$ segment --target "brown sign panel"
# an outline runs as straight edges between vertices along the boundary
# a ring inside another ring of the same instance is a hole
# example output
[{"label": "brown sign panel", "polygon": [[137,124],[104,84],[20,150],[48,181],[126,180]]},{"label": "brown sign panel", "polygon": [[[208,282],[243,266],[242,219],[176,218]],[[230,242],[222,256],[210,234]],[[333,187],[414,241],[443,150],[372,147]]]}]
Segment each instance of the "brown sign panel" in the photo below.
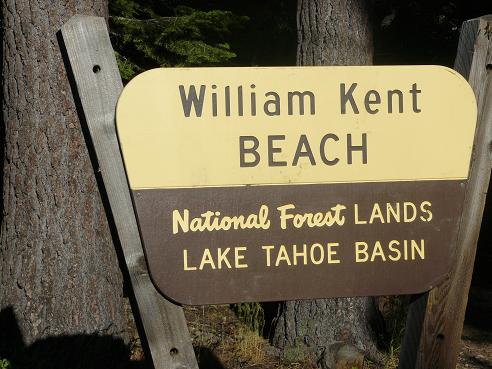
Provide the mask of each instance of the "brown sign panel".
[{"label": "brown sign panel", "polygon": [[300,186],[272,186],[187,189],[159,189],[134,191],[134,198],[151,276],[158,289],[170,299],[187,304],[225,303],[331,297],[417,293],[430,289],[444,278],[449,268],[449,256],[455,245],[464,187],[462,181],[427,181],[419,183],[413,182],[312,185]]},{"label": "brown sign panel", "polygon": [[472,148],[476,114],[473,92],[462,78],[449,69],[432,66],[411,67],[231,68],[181,69],[159,69],[141,74],[125,88],[117,107],[117,128],[150,275],[157,289],[169,299],[186,304],[205,304],[353,296],[419,293],[430,289],[447,276],[459,225]]}]

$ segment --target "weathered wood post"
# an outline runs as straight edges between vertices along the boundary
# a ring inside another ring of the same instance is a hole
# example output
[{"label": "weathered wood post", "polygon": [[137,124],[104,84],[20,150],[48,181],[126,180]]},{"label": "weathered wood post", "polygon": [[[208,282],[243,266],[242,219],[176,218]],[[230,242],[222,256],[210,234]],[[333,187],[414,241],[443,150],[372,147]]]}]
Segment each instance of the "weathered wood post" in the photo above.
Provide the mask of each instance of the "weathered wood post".
[{"label": "weathered wood post", "polygon": [[461,73],[468,80],[474,91],[478,107],[478,119],[474,142],[474,148],[469,179],[465,194],[465,201],[457,244],[453,257],[453,267],[448,279],[438,287],[416,299],[411,307],[407,321],[407,329],[400,362],[400,368],[437,369],[455,369],[462,330],[483,212],[490,179],[492,161],[492,16],[490,15],[463,22],[454,69]]},{"label": "weathered wood post", "polygon": [[127,266],[153,362],[156,369],[199,369],[196,360],[182,309],[163,298],[155,289],[148,275],[127,181],[118,143],[114,121],[117,101],[123,87],[104,18],[76,15],[62,27],[61,32],[69,64],[68,69],[75,81],[78,97],[92,141],[99,165],[114,221]]}]

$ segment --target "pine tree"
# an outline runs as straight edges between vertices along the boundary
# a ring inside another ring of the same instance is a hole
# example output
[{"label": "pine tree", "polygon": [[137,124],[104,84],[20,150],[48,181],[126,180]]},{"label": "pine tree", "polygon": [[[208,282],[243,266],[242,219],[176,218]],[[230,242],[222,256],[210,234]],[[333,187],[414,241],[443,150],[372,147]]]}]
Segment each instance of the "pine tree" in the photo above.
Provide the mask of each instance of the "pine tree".
[{"label": "pine tree", "polygon": [[232,31],[243,25],[247,21],[247,17],[234,15],[231,11],[217,10],[203,11],[165,1],[156,2],[148,0],[138,2],[133,0],[112,0],[110,4],[110,20],[113,42],[123,80],[127,81],[138,73],[151,68],[177,66],[211,66],[223,64],[236,57],[228,41]]}]

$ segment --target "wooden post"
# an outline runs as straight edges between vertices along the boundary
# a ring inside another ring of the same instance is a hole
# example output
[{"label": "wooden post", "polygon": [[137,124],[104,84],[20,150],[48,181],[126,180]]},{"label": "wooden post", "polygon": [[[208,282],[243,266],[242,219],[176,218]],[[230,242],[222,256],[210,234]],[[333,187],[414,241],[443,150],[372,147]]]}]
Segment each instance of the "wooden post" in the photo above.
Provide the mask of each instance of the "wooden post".
[{"label": "wooden post", "polygon": [[488,191],[492,162],[492,17],[491,15],[463,22],[454,69],[467,78],[475,93],[478,109],[478,119],[469,178],[465,194],[465,200],[456,249],[453,255],[454,264],[449,277],[443,284],[418,298],[410,307],[400,364],[400,368],[437,369],[454,369],[456,365],[468,296],[485,201]]},{"label": "wooden post", "polygon": [[155,369],[198,369],[188,330],[182,309],[163,298],[155,289],[148,275],[140,239],[115,128],[115,112],[117,100],[123,87],[104,18],[86,16],[74,16],[60,29],[66,51],[70,71],[75,81],[77,92],[99,165],[117,232],[127,266]]}]

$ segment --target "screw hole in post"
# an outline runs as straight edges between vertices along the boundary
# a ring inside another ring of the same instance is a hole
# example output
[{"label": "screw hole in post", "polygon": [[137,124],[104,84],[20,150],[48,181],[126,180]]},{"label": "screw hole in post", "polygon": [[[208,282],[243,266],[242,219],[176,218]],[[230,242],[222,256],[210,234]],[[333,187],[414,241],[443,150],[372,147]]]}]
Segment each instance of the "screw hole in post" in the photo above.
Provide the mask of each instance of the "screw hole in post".
[{"label": "screw hole in post", "polygon": [[179,352],[180,351],[176,348],[171,348],[170,353],[171,356],[176,356]]},{"label": "screw hole in post", "polygon": [[488,71],[492,71],[492,63],[490,63],[486,65],[486,70]]},{"label": "screw hole in post", "polygon": [[92,69],[93,71],[93,73],[97,74],[99,71],[100,73],[101,67],[98,65],[94,65]]},{"label": "screw hole in post", "polygon": [[438,342],[439,341],[443,341],[444,339],[444,335],[442,334],[438,334],[437,337]]}]

